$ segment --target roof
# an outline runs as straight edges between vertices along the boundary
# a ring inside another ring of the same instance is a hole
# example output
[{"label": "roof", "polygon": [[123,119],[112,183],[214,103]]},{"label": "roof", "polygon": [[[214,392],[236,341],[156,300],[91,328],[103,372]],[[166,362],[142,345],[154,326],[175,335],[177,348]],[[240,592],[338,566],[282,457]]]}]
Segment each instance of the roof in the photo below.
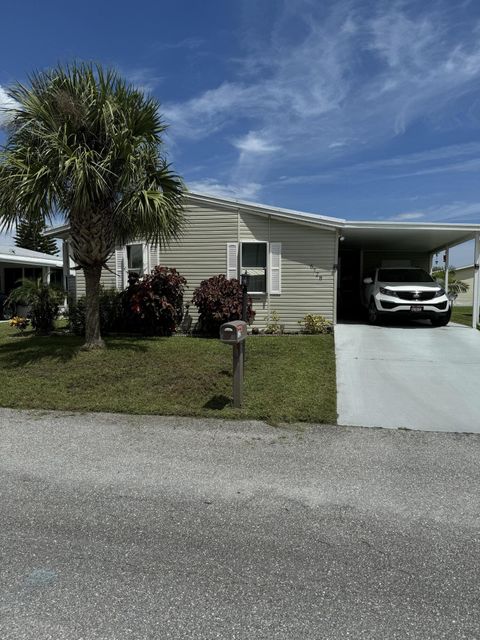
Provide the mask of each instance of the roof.
[{"label": "roof", "polygon": [[346,221],[341,232],[344,239],[341,247],[350,248],[362,248],[366,250],[396,250],[400,251],[404,250],[435,253],[472,239],[476,233],[480,233],[480,224],[457,224],[408,222],[359,221]]},{"label": "roof", "polygon": [[[433,253],[440,251],[448,246],[453,246],[473,238],[476,233],[480,233],[480,224],[458,224],[382,221],[350,221],[345,219],[265,205],[257,203],[199,193],[187,192],[185,196],[187,202],[201,204],[216,208],[244,211],[253,214],[287,220],[295,223],[326,228],[339,231],[344,239],[342,247],[360,248],[371,251],[376,249],[426,251]],[[69,224],[48,229],[44,235],[56,237],[66,237],[69,232]]]},{"label": "roof", "polygon": [[39,266],[62,267],[63,261],[57,256],[53,256],[48,254],[10,245],[0,245],[0,262],[6,262],[18,264],[25,264]]}]

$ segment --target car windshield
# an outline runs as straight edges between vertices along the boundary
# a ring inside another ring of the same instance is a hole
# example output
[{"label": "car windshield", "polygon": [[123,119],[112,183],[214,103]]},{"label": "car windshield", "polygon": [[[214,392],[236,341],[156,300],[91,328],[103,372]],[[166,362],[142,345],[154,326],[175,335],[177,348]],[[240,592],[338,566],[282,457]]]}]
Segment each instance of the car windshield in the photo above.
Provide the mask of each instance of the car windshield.
[{"label": "car windshield", "polygon": [[407,283],[432,282],[436,281],[423,269],[400,269],[402,268],[394,269],[390,268],[388,269],[380,269],[378,272],[378,281],[383,282]]}]

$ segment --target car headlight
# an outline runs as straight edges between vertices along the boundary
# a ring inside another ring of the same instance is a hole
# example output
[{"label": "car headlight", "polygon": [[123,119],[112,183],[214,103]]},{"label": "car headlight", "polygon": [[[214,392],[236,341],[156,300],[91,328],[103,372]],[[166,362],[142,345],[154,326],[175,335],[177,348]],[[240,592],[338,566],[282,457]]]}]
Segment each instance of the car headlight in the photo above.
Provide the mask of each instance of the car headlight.
[{"label": "car headlight", "polygon": [[440,289],[435,291],[435,297],[440,297],[446,295],[445,289],[441,288]]},{"label": "car headlight", "polygon": [[381,294],[396,297],[398,297],[397,292],[387,289],[381,287],[380,286],[379,291]]}]

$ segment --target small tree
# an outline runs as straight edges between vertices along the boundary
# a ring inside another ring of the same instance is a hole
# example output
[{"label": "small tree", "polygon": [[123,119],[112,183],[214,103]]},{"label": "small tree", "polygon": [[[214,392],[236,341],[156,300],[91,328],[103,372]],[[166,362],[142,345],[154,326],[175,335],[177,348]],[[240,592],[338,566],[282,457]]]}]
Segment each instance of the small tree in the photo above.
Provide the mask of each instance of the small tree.
[{"label": "small tree", "polygon": [[[461,280],[456,278],[456,272],[454,267],[449,268],[448,287],[448,293],[453,295],[457,295],[460,293],[466,293],[469,289],[469,285]],[[442,269],[434,269],[432,272],[432,276],[438,281],[444,285],[445,285],[445,271]]]},{"label": "small tree", "polygon": [[16,235],[14,238],[16,246],[34,251],[42,252],[47,254],[54,255],[58,253],[58,248],[54,239],[46,236],[42,234],[47,228],[43,217],[24,217],[18,222],[16,230]]},{"label": "small tree", "polygon": [[41,279],[35,280],[23,279],[20,285],[12,291],[6,301],[6,305],[17,304],[24,304],[30,307],[29,315],[31,319],[32,326],[36,333],[40,335],[48,335],[54,328],[54,322],[58,316],[60,306],[64,297],[64,293],[60,290],[43,283]]},{"label": "small tree", "polygon": [[[225,322],[242,319],[242,309],[243,293],[241,283],[236,279],[228,279],[222,274],[202,281],[199,287],[195,289],[192,301],[198,309],[199,315],[199,328],[202,333],[218,337],[220,326]],[[247,309],[247,323],[253,322],[255,315],[252,304],[252,299],[249,297]]]},{"label": "small tree", "polygon": [[85,349],[104,347],[100,332],[99,304],[101,271],[117,246],[139,238],[156,245],[166,244],[180,234],[184,218],[182,202],[183,182],[172,170],[165,157],[163,145],[163,134],[166,128],[159,113],[159,103],[125,82],[112,70],[105,71],[97,64],[73,64],[34,74],[28,85],[18,84],[7,91],[15,106],[7,109],[10,119],[5,147],[0,154],[0,209],[1,227],[9,229],[27,213],[31,216],[35,211],[50,223],[55,213],[69,225],[74,259],[84,273],[86,286],[86,312]]}]

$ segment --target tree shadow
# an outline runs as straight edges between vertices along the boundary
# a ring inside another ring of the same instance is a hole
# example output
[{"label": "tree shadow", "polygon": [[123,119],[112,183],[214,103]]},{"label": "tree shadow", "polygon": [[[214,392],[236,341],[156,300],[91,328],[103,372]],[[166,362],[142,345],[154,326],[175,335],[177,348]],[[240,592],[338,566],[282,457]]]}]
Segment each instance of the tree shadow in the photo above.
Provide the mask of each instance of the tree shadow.
[{"label": "tree shadow", "polygon": [[[40,362],[47,359],[59,363],[66,363],[72,360],[80,353],[80,349],[83,343],[83,339],[75,336],[39,336],[31,335],[0,344],[0,360],[6,368],[19,368]],[[127,349],[137,352],[143,352],[147,350],[145,346],[126,340],[117,340],[107,343],[107,351]]]},{"label": "tree shadow", "polygon": [[203,405],[203,408],[216,410],[220,410],[225,408],[227,406],[232,404],[232,399],[224,395],[215,395]]}]

